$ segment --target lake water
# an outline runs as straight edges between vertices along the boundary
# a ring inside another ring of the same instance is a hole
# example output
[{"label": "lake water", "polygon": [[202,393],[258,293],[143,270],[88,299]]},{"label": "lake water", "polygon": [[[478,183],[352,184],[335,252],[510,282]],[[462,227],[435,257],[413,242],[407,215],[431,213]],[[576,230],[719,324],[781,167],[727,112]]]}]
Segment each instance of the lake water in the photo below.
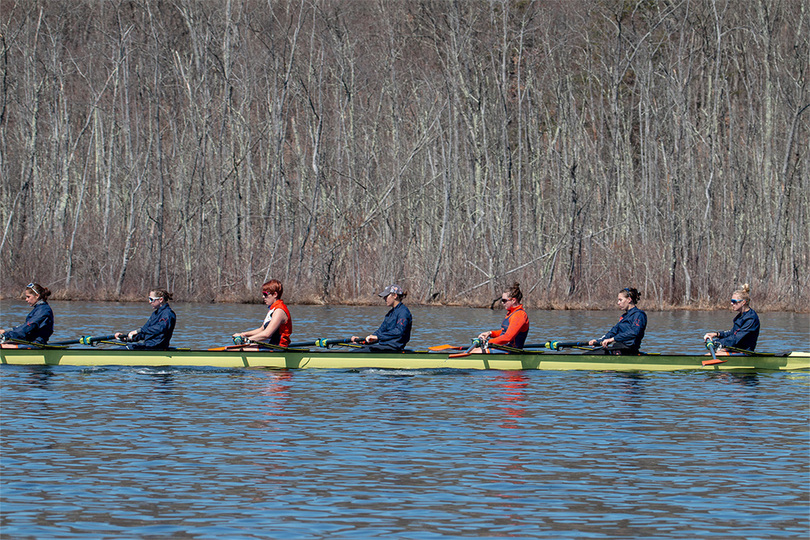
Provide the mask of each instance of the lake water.
[{"label": "lake water", "polygon": [[[496,537],[561,538],[807,538],[810,527],[810,373],[667,373],[330,370],[274,371],[257,369],[20,367],[0,365],[0,466],[0,535],[4,538],[426,538]],[[223,346],[231,332],[255,327],[263,316],[263,306],[177,304],[176,346]],[[138,328],[149,314],[148,304],[53,303],[58,325],[53,340]],[[731,312],[650,312],[645,350],[701,352],[703,331],[731,327]],[[498,327],[503,311],[416,307],[413,345],[466,344],[479,330]],[[375,329],[386,308],[292,306],[296,340],[367,334]],[[530,342],[599,336],[617,320],[618,312],[531,312]],[[810,350],[810,318],[807,314],[762,313],[761,351]],[[0,301],[0,326],[20,323],[29,309],[24,303]]]}]

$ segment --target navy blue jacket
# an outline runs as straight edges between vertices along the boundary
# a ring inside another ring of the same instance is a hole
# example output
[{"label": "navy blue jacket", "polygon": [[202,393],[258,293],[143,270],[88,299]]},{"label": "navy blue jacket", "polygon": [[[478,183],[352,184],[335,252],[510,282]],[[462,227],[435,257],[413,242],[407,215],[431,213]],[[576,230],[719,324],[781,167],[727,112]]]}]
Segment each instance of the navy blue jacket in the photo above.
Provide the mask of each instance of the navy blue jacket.
[{"label": "navy blue jacket", "polygon": [[52,310],[48,303],[43,300],[39,300],[27,316],[23,324],[12,329],[4,334],[8,339],[15,339],[37,343],[46,344],[53,333],[54,329],[54,315]]},{"label": "navy blue jacket", "polygon": [[753,351],[755,350],[760,330],[760,323],[758,315],[754,310],[749,308],[746,312],[736,315],[733,321],[733,330],[717,332],[720,345],[734,347]]},{"label": "navy blue jacket", "polygon": [[144,341],[136,348],[151,349],[168,349],[169,345],[176,323],[176,315],[168,304],[162,303],[152,314],[147,321],[134,337],[134,341]]},{"label": "navy blue jacket", "polygon": [[396,350],[400,351],[404,349],[411,337],[412,317],[410,311],[403,303],[399,303],[396,307],[392,308],[386,315],[382,323],[374,335],[378,337],[379,341],[375,343],[375,347]]},{"label": "navy blue jacket", "polygon": [[644,337],[647,321],[646,313],[634,306],[623,315],[615,326],[598,340],[601,341],[608,338],[612,338],[617,342],[624,344],[629,349],[635,351],[639,350]]}]

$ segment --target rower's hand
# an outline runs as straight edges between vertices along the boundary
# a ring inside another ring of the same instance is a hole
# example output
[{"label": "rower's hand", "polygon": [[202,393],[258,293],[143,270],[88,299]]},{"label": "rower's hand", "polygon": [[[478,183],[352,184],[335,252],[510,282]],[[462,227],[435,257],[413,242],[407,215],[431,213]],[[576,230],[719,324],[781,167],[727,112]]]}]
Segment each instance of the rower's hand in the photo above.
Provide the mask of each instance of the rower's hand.
[{"label": "rower's hand", "polygon": [[478,339],[483,340],[488,340],[491,336],[491,331],[485,331],[487,332],[483,332],[478,335]]},{"label": "rower's hand", "polygon": [[717,338],[717,333],[715,332],[708,332],[710,333],[706,333],[703,338],[705,342],[706,341],[713,340],[716,336]]},{"label": "rower's hand", "polygon": [[605,348],[606,348],[612,343],[615,341],[613,338],[607,338],[601,342],[601,346]]},{"label": "rower's hand", "polygon": [[365,338],[365,342],[368,343],[374,343],[378,341],[378,337],[375,335],[370,335]]},{"label": "rower's hand", "polygon": [[594,339],[593,339],[588,342],[588,345],[593,346],[599,345],[598,344],[598,340]]}]

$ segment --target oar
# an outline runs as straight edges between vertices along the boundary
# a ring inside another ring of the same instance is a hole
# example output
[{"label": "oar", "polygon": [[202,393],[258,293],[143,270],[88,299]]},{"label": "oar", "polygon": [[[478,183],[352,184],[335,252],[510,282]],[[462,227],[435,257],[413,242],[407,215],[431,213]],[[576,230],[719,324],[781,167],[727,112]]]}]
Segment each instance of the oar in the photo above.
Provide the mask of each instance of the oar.
[{"label": "oar", "polygon": [[538,347],[545,348],[558,351],[564,348],[576,348],[591,347],[589,342],[585,341],[569,342],[550,341],[540,345],[528,345],[523,348],[534,347]]},{"label": "oar", "polygon": [[[257,345],[267,348],[280,351],[287,351],[293,349],[292,345],[285,347],[267,342],[259,341],[255,341],[251,340],[250,344]],[[297,349],[300,350],[302,349]]]},{"label": "oar", "polygon": [[490,348],[501,350],[512,353],[533,354],[544,354],[544,351],[533,350],[529,350],[529,348],[534,347],[540,347],[536,345],[525,345],[524,348],[517,348],[506,345],[496,344],[489,343]]},{"label": "oar", "polygon": [[751,356],[776,356],[776,353],[763,353],[734,347],[728,346],[722,346],[722,348],[735,352],[743,353],[743,354]]},{"label": "oar", "polygon": [[727,360],[721,360],[717,358],[714,343],[711,339],[707,340],[705,345],[711,354],[712,358],[711,360],[706,360],[702,361],[702,365],[705,366],[721,364],[727,362]]},{"label": "oar", "polygon": [[292,343],[287,347],[292,348],[297,348],[310,347],[317,346],[316,342],[313,340],[308,340],[310,341]]},{"label": "oar", "polygon": [[[221,351],[241,349],[245,347],[254,346],[259,346],[280,351],[300,351],[305,349],[296,349],[295,347],[301,345],[295,344],[291,344],[290,346],[286,347],[261,341],[248,340],[234,345],[211,348],[207,351]],[[308,347],[308,343],[303,345]]]},{"label": "oar", "polygon": [[46,349],[66,349],[68,346],[62,346],[57,343],[51,344],[45,344],[33,342],[12,338],[6,338],[3,342],[29,346],[37,348]]},{"label": "oar", "polygon": [[456,350],[460,351],[466,348],[459,346],[455,346],[447,344],[442,345],[432,346],[428,347],[428,351],[434,352],[438,352],[450,350]]},{"label": "oar", "polygon": [[335,345],[352,346],[358,346],[363,344],[366,342],[362,341],[357,343],[352,343],[351,337],[347,338],[321,338],[316,340],[315,346],[323,348],[328,348]]},{"label": "oar", "polygon": [[233,345],[210,348],[206,349],[209,351],[219,351],[234,350],[243,348],[252,345],[252,343],[247,342],[245,343],[237,344]]},{"label": "oar", "polygon": [[486,343],[479,338],[474,338],[469,348],[466,349],[466,351],[459,353],[449,354],[449,358],[454,358],[465,357],[471,355],[472,353],[471,351],[476,348],[480,348],[484,351],[489,352],[486,349]]},{"label": "oar", "polygon": [[115,335],[114,335],[100,336],[83,336],[76,339],[53,342],[52,341],[51,345],[70,345],[75,344],[92,345],[97,342],[111,340],[115,339]]}]

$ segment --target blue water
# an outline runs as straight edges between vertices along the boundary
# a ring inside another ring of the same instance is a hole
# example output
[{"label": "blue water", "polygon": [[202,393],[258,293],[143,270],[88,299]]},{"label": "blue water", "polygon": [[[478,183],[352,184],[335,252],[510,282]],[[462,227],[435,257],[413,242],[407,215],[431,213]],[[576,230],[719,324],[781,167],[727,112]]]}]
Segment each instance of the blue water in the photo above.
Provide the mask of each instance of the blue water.
[{"label": "blue water", "polygon": [[[329,370],[278,371],[243,369],[21,367],[1,365],[0,376],[0,536],[11,539],[232,538],[240,539],[521,537],[528,538],[808,538],[810,530],[810,373],[737,374],[693,372],[666,373]],[[226,345],[232,332],[256,327],[264,314],[263,306],[176,304],[178,324],[173,343],[178,346]],[[147,304],[53,303],[58,325],[53,340],[137,328],[150,313]],[[731,327],[732,314],[725,312],[650,312],[645,347],[654,352],[703,352],[701,335],[707,330]],[[503,311],[414,307],[414,345],[464,344],[481,330],[499,326]],[[363,335],[376,329],[385,307],[292,306],[295,339]],[[617,312],[531,312],[530,342],[598,335],[616,322]],[[765,313],[760,351],[810,350],[810,315],[790,313]],[[19,302],[1,301],[0,327],[22,321],[29,308]]]},{"label": "blue water", "polygon": [[3,538],[439,538],[468,537],[633,538],[806,538],[810,529],[808,491],[808,395],[810,374],[789,374],[532,372],[256,370],[30,367],[2,366],[2,465],[1,522]]}]

